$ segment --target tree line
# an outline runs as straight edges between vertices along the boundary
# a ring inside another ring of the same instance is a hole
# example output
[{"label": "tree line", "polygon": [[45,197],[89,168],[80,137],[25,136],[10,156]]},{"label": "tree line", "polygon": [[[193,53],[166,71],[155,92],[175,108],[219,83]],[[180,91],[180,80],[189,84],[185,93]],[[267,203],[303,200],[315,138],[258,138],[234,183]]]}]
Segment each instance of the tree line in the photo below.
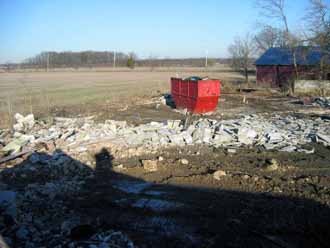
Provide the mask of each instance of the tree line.
[{"label": "tree line", "polygon": [[[330,0],[309,0],[309,4],[304,14],[304,18],[297,23],[290,23],[287,14],[288,3],[294,3],[288,0],[255,0],[256,8],[260,11],[261,21],[257,20],[257,32],[249,32],[241,37],[236,37],[228,49],[231,59],[231,65],[238,70],[243,71],[247,82],[249,81],[249,76],[248,71],[251,66],[251,58],[255,57],[260,55],[270,48],[277,47],[286,48],[290,50],[293,56],[293,65],[295,69],[295,79],[299,78],[298,68],[295,51],[297,47],[301,46],[310,47],[319,47],[322,52],[322,57],[319,66],[321,79],[324,79],[330,71],[330,67],[325,61],[330,58]],[[296,30],[292,27],[304,26],[304,30]],[[292,81],[291,90],[294,91],[294,83]]]},{"label": "tree line", "polygon": [[100,51],[89,51],[75,52],[68,51],[64,52],[42,52],[33,57],[27,59],[23,62],[23,66],[27,66],[40,68],[65,67],[84,67],[100,65],[113,66],[126,66],[129,59],[136,60],[136,54],[132,53],[127,54],[122,52]]},{"label": "tree line", "polygon": [[[22,64],[7,64],[7,67],[14,69],[19,67],[22,68],[68,68],[91,67],[98,67],[102,66],[111,67],[126,67],[133,68],[137,66],[140,67],[149,67],[152,69],[158,67],[205,67],[205,58],[184,58],[180,59],[172,58],[160,58],[154,57],[144,58],[140,58],[133,52],[127,54],[122,52],[102,51],[91,51],[73,52],[69,51],[61,52],[52,52],[42,52],[30,58],[25,59]],[[224,64],[229,64],[231,59],[223,58],[208,58],[208,66],[212,66],[217,63]]]}]

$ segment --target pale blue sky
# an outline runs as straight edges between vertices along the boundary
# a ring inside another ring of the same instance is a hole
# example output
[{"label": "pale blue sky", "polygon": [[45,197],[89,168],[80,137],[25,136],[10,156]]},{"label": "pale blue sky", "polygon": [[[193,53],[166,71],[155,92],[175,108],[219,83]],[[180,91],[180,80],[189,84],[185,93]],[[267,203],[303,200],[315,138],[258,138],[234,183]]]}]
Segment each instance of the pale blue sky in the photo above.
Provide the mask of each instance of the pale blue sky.
[{"label": "pale blue sky", "polygon": [[[18,62],[25,58],[32,56],[42,51],[114,50],[126,52],[133,51],[140,57],[156,56],[161,57],[197,57],[204,56],[207,49],[211,57],[223,57],[227,55],[227,48],[234,37],[254,30],[259,13],[254,4],[255,0],[115,0],[0,0],[0,63],[9,61]],[[308,0],[290,0],[288,8],[289,20],[292,24],[300,18],[307,5]]]}]

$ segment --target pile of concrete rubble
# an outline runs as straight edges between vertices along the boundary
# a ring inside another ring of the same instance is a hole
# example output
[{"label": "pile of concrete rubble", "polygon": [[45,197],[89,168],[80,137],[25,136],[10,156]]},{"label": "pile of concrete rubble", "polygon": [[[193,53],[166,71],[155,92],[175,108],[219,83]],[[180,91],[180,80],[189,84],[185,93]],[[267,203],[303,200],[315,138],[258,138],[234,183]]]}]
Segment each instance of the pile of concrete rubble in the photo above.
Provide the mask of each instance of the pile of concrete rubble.
[{"label": "pile of concrete rubble", "polygon": [[53,123],[50,127],[42,123],[36,123],[32,114],[26,117],[16,114],[17,123],[14,127],[15,133],[6,141],[1,139],[4,135],[0,135],[0,141],[4,146],[1,151],[7,153],[16,153],[22,149],[34,150],[38,144],[45,144],[49,147],[78,153],[86,151],[91,144],[108,143],[121,148],[128,148],[137,149],[141,152],[152,152],[164,147],[203,144],[215,147],[221,147],[234,149],[241,147],[262,147],[268,150],[275,150],[289,152],[314,152],[301,148],[306,144],[315,142],[330,146],[330,120],[325,118],[312,119],[289,116],[269,115],[250,115],[230,120],[215,120],[204,118],[195,121],[185,129],[181,120],[168,120],[163,123],[153,122],[136,126],[130,126],[124,121],[107,120],[103,123],[95,123],[92,118],[55,118]]}]

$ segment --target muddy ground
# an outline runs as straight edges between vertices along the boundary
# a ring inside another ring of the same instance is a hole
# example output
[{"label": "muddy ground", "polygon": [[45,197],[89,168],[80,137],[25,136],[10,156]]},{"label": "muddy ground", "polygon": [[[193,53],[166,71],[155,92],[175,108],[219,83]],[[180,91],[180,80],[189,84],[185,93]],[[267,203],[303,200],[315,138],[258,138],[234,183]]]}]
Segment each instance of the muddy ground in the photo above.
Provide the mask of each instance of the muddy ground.
[{"label": "muddy ground", "polygon": [[[44,247],[69,247],[69,243],[73,240],[82,247],[91,247],[87,240],[95,233],[109,229],[123,232],[130,238],[136,247],[324,247],[330,247],[330,147],[316,144],[305,148],[316,150],[313,154],[267,151],[260,147],[230,150],[200,146],[167,149],[154,154],[124,159],[114,158],[106,145],[90,152],[92,162],[95,166],[86,177],[82,179],[83,187],[70,197],[60,196],[53,200],[61,205],[61,211],[56,211],[50,205],[51,212],[47,211],[47,206],[40,206],[34,210],[37,216],[42,208],[45,215],[53,215],[50,224],[60,226],[63,219],[78,216],[85,223],[65,236],[58,232],[59,240],[66,240],[64,244],[43,242]],[[225,95],[220,102],[218,110],[208,118],[229,118],[242,114],[262,113],[297,114],[304,116],[322,116],[329,119],[329,112],[319,108],[305,106],[293,103],[296,99],[280,96],[259,96],[254,94],[247,97],[248,103],[243,103],[243,95]],[[95,112],[100,119],[112,119],[125,120],[134,124],[171,119],[184,119],[183,115],[165,106],[159,106],[155,103],[140,104],[104,111]],[[12,172],[12,167],[22,166],[30,160],[26,157],[6,164],[7,168],[2,168],[1,180],[15,190],[22,191],[30,183],[45,183],[50,180],[47,176],[35,174],[21,176]],[[151,160],[157,165],[155,171],[148,171],[143,166],[143,160]],[[24,247],[22,241],[17,240],[14,247]],[[214,173],[222,170],[222,177],[215,178]],[[269,164],[277,164],[270,169]]]}]

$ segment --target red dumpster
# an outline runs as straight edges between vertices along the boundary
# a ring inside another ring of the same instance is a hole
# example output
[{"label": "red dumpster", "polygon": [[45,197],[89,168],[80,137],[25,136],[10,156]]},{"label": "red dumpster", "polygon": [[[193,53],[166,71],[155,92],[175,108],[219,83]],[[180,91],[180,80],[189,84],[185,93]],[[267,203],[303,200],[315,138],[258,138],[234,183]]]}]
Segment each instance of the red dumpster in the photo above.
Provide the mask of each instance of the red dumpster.
[{"label": "red dumpster", "polygon": [[220,95],[221,86],[220,80],[208,79],[202,79],[193,77],[187,79],[175,78],[171,78],[171,93],[174,101],[178,109],[186,109],[190,112],[195,113],[205,113],[214,111],[216,109]]}]

